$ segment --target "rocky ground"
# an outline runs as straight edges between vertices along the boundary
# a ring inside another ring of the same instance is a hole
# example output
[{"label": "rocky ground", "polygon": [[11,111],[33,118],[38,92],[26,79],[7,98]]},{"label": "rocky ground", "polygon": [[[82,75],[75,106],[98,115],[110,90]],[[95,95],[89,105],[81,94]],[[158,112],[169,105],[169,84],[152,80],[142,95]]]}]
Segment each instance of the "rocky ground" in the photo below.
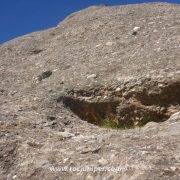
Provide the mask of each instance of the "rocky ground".
[{"label": "rocky ground", "polygon": [[119,179],[125,180],[134,179],[140,180],[149,179],[179,179],[180,167],[180,60],[180,6],[175,4],[159,3],[109,7],[103,6],[94,6],[73,14],[68,17],[56,27],[43,31],[37,32],[21,37],[0,45],[0,178],[4,180],[18,179],[45,179],[49,180],[62,179],[108,180]]}]

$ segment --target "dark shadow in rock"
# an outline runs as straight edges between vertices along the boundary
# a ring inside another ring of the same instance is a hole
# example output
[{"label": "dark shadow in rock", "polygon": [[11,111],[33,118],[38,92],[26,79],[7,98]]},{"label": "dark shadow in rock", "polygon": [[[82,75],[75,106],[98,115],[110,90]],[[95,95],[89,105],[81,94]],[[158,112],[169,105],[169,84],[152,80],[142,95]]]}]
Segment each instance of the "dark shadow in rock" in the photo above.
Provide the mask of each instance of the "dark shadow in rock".
[{"label": "dark shadow in rock", "polygon": [[40,49],[34,49],[29,52],[32,54],[38,54],[42,52],[44,50]]},{"label": "dark shadow in rock", "polygon": [[[101,127],[119,128],[123,129],[139,127],[143,126],[149,122],[155,122],[159,123],[165,121],[175,112],[179,111],[180,107],[180,81],[171,81],[166,83],[160,84],[156,82],[146,83],[142,85],[134,91],[129,91],[126,96],[110,96],[107,101],[102,100],[98,100],[90,101],[86,101],[83,97],[97,96],[93,91],[84,91],[80,90],[75,93],[73,91],[69,92],[69,95],[58,98],[57,102],[63,102],[64,106],[72,111],[76,115],[83,120]],[[110,94],[115,94],[113,89]],[[102,92],[99,88],[98,92]]]},{"label": "dark shadow in rock", "polygon": [[49,70],[42,73],[42,74],[38,76],[38,80],[41,81],[44,79],[45,79],[51,76],[52,75],[52,71]]},{"label": "dark shadow in rock", "polygon": [[74,99],[70,97],[64,97],[63,100],[64,105],[68,108],[75,114],[82,119],[87,121],[90,123],[101,126],[103,122],[104,119],[109,118],[114,119],[116,116],[116,108],[118,105],[120,103],[115,101],[111,102],[98,102],[90,103],[85,101],[77,100],[79,99]]}]

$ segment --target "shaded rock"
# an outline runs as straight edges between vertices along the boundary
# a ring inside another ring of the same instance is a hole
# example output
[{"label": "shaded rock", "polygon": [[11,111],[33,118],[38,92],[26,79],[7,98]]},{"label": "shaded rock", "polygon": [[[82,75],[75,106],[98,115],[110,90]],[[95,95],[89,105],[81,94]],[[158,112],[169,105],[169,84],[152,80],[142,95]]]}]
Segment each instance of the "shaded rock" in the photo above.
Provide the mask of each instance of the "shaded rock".
[{"label": "shaded rock", "polygon": [[47,116],[47,120],[52,121],[54,121],[56,118],[57,117],[51,116]]},{"label": "shaded rock", "polygon": [[44,72],[40,75],[38,76],[38,80],[41,81],[44,79],[45,79],[51,76],[52,75],[52,71],[46,71]]},{"label": "shaded rock", "polygon": [[31,141],[27,142],[28,145],[34,148],[41,148],[42,146],[43,145],[35,142],[29,142]]}]

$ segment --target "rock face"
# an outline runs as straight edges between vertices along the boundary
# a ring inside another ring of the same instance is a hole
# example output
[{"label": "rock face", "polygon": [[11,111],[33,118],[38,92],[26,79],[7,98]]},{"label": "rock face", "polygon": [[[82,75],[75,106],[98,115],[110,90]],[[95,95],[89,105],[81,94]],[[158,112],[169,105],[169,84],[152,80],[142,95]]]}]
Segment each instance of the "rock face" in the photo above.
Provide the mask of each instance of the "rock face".
[{"label": "rock face", "polygon": [[24,36],[0,45],[0,175],[1,179],[45,179],[49,180],[64,179],[108,180],[113,179],[179,179],[180,151],[180,33],[180,6],[174,4],[158,3],[109,7],[104,6],[92,7],[73,14],[68,17],[56,27]]}]

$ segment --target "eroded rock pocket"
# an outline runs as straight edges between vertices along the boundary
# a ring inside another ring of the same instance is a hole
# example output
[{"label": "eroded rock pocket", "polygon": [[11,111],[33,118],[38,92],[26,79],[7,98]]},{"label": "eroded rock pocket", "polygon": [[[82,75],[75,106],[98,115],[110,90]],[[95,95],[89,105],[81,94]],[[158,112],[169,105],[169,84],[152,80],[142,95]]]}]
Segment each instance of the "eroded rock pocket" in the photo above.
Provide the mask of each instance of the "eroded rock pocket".
[{"label": "eroded rock pocket", "polygon": [[[102,99],[95,101],[96,97],[94,97],[92,101],[87,100],[81,96],[78,97],[73,95],[65,96],[62,99],[64,106],[69,109],[75,114],[83,120],[101,127],[123,129],[125,129],[143,126],[149,122],[162,122],[168,119],[170,115],[180,110],[179,102],[180,100],[180,84],[176,84],[174,85],[170,84],[169,87],[164,85],[164,89],[158,90],[156,88],[156,94],[148,92],[152,92],[152,89],[142,90],[138,92],[137,91],[133,93],[130,91],[128,92],[129,94],[126,93],[126,97],[118,96],[116,92],[110,92],[115,95],[111,97],[105,101]],[[91,94],[89,91],[87,94]]]},{"label": "eroded rock pocket", "polygon": [[69,97],[66,97],[62,99],[65,106],[66,107],[70,109],[71,111],[82,119],[87,121],[90,123],[101,126],[104,124],[104,121],[110,119],[108,120],[115,121],[116,119],[116,109],[119,103],[120,102],[92,102],[92,103],[84,101],[85,100],[80,100]]}]

